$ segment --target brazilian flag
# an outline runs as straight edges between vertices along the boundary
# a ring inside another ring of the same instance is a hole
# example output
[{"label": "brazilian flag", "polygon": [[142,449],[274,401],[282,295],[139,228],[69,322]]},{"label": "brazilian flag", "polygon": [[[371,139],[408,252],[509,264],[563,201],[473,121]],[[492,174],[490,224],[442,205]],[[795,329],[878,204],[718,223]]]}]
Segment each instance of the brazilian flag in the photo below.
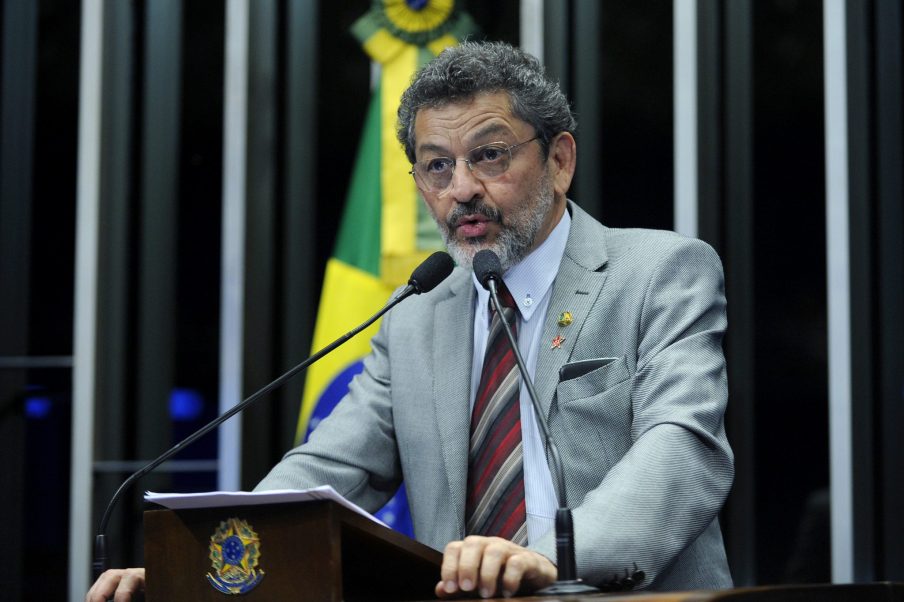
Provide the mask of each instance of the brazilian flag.
[{"label": "brazilian flag", "polygon": [[[471,19],[450,0],[376,1],[371,10],[353,25],[352,30],[372,59],[381,65],[381,77],[370,101],[333,257],[327,263],[312,348],[321,349],[378,311],[396,288],[407,281],[413,268],[443,244],[408,172],[410,167],[394,132],[399,99],[415,70],[441,51],[475,30]],[[370,350],[370,340],[380,325],[375,324],[316,363],[307,372],[296,439],[305,440],[320,421],[328,415],[345,394],[352,379],[363,370],[363,359]],[[393,528],[412,536],[411,521],[404,488],[376,515]]]}]

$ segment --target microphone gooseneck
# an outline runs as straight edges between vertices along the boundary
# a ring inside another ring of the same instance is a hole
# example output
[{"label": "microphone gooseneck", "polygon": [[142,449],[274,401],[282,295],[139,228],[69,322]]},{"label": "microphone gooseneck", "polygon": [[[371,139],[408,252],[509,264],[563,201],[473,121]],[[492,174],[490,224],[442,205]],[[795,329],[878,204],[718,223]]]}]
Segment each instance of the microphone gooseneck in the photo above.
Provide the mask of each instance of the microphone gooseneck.
[{"label": "microphone gooseneck", "polygon": [[105,533],[115,504],[134,482],[155,469],[161,464],[264,396],[284,384],[294,376],[368,327],[403,300],[412,295],[430,291],[451,274],[455,264],[446,252],[436,252],[419,265],[414,271],[407,286],[403,289],[376,313],[354,329],[348,332],[257,391],[184,439],[131,475],[121,484],[111,499],[102,517],[95,540],[93,568],[95,581],[108,567]]},{"label": "microphone gooseneck", "polygon": [[[555,527],[556,533],[556,558],[558,573],[557,582],[534,593],[537,595],[557,595],[598,592],[600,590],[581,581],[577,576],[572,515],[567,503],[567,496],[564,478],[564,470],[558,449],[550,434],[533,382],[508,323],[503,319],[501,323],[512,348],[523,381],[525,385],[541,431],[554,477],[554,483],[559,506],[556,513]],[[501,263],[497,255],[489,249],[484,249],[475,254],[472,264],[476,278],[485,289],[489,291],[494,308],[502,316],[502,306],[497,294],[498,282],[502,281],[502,272]]]}]

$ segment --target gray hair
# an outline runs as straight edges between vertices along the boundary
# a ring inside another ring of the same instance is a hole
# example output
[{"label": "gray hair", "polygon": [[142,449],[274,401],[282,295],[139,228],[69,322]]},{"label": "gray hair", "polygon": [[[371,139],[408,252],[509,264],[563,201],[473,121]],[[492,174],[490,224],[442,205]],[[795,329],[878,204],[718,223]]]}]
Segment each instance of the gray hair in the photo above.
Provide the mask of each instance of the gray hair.
[{"label": "gray hair", "polygon": [[509,96],[513,115],[531,125],[537,133],[545,156],[547,157],[551,138],[564,131],[574,134],[576,122],[566,98],[556,82],[550,80],[537,59],[521,50],[503,42],[464,42],[460,45],[448,48],[417,72],[411,84],[403,93],[398,113],[397,135],[411,164],[416,163],[414,125],[417,112],[423,108],[439,108],[450,103],[467,102],[482,93],[506,92]]}]

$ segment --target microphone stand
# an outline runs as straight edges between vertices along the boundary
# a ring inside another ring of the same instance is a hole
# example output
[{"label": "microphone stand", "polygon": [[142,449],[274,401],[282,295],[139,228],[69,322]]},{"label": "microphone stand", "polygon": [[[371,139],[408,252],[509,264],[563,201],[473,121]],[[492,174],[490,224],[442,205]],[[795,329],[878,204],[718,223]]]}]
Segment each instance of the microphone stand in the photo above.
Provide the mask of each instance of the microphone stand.
[{"label": "microphone stand", "polygon": [[572,513],[567,503],[563,466],[557,447],[551,437],[540,407],[535,389],[516,341],[506,320],[498,297],[496,275],[487,278],[487,286],[495,309],[499,315],[507,337],[512,347],[523,380],[526,385],[532,405],[546,445],[547,452],[553,467],[554,479],[559,506],[556,513],[555,525],[556,533],[556,554],[558,577],[555,583],[534,593],[536,595],[546,596],[600,592],[600,590],[585,583],[577,577]]},{"label": "microphone stand", "polygon": [[124,492],[136,481],[182,450],[202,437],[236,414],[241,412],[260,398],[281,386],[292,377],[335,349],[340,346],[372,324],[400,302],[413,294],[424,292],[429,289],[422,290],[415,280],[410,284],[380,310],[359,326],[340,337],[247,398],[234,406],[172,447],[161,455],[134,473],[123,482],[113,496],[102,517],[94,545],[93,573],[95,581],[108,567],[107,549],[105,533],[113,508]]}]

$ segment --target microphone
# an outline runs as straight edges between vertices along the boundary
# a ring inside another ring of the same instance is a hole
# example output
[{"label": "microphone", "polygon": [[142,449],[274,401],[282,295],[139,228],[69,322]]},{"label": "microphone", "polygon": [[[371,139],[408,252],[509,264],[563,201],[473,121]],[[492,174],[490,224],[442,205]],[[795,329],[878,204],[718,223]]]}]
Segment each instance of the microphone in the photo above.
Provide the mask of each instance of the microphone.
[{"label": "microphone", "polygon": [[[555,583],[534,593],[547,596],[599,592],[600,590],[585,583],[577,577],[572,514],[567,502],[563,467],[558,449],[551,436],[531,378],[516,341],[506,320],[501,320],[506,335],[512,347],[521,376],[526,386],[546,447],[552,469],[559,507],[556,513],[555,527],[556,531],[556,557],[558,572],[558,577]],[[492,250],[484,249],[475,254],[472,264],[475,275],[482,286],[490,292],[493,305],[499,316],[503,315],[497,289],[501,278],[502,268],[498,257]]]},{"label": "microphone", "polygon": [[169,449],[126,479],[112,497],[102,517],[95,540],[93,568],[95,581],[108,568],[105,533],[113,508],[122,495],[133,483],[188,446],[236,414],[241,412],[260,398],[282,385],[295,375],[335,349],[368,327],[403,300],[412,295],[430,291],[451,274],[454,268],[454,262],[447,253],[440,251],[431,255],[414,270],[408,284],[380,310],[363,323],[331,343],[260,389]]},{"label": "microphone", "polygon": [[432,254],[415,269],[407,283],[409,287],[412,287],[415,294],[419,294],[430,291],[451,274],[454,268],[454,262],[449,254],[445,252],[439,251]]}]

